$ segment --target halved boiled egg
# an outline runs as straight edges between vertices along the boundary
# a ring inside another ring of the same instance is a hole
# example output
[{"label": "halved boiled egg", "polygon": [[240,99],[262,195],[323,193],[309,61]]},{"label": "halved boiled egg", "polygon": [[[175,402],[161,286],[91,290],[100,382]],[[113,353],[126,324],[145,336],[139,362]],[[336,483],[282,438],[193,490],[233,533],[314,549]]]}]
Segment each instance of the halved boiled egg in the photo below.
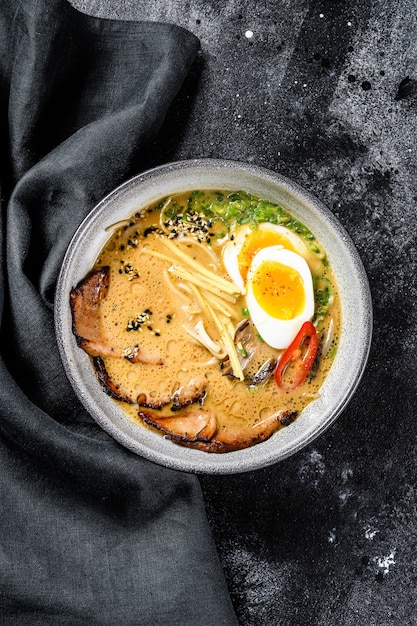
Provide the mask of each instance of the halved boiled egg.
[{"label": "halved boiled egg", "polygon": [[255,230],[248,225],[240,226],[233,234],[233,238],[225,245],[222,255],[224,265],[230,277],[233,281],[240,289],[242,293],[245,293],[245,284],[248,271],[254,257],[261,249],[273,246],[279,245],[286,249],[297,253],[307,260],[312,270],[312,265],[322,263],[307,247],[301,238],[284,226],[264,222],[259,224]]},{"label": "halved boiled egg", "polygon": [[247,291],[246,297],[247,307],[251,318],[262,339],[271,346],[278,349],[284,349],[292,342],[304,322],[310,320],[314,313],[314,296],[312,276],[308,265],[304,258],[292,251],[283,248],[279,245],[265,247],[255,254],[248,270],[246,279]]}]

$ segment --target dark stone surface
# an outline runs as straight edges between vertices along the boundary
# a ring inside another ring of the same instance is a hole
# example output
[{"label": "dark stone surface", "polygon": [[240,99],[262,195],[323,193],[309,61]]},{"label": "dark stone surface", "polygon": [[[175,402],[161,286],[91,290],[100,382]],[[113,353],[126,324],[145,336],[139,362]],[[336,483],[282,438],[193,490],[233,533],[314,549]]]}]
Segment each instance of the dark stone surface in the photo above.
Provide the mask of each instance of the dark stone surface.
[{"label": "dark stone surface", "polygon": [[417,5],[410,0],[316,2],[305,0],[262,0],[258,2],[198,0],[148,3],[142,0],[71,0],[77,8],[99,16],[169,21],[190,29],[201,39],[202,51],[168,117],[158,140],[143,159],[148,165],[193,157],[222,157],[252,162],[288,175],[316,195],[335,213],[354,240],[369,276],[374,304],[375,332],[367,370],[350,405],[326,434],[295,456],[271,468],[243,475],[201,478],[208,514],[237,613],[242,625],[396,625],[417,624],[417,478],[416,445],[417,325],[416,306],[417,286],[416,221]]}]

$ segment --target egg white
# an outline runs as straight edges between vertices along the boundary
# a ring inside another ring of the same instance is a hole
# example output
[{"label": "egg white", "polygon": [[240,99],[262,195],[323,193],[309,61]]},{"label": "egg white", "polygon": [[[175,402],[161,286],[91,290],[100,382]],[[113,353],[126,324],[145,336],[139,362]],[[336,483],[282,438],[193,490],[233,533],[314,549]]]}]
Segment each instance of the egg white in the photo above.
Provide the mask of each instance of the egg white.
[{"label": "egg white", "polygon": [[[248,311],[253,322],[262,339],[273,348],[284,349],[292,342],[304,322],[310,320],[314,314],[314,294],[312,276],[308,265],[304,258],[295,252],[285,249],[280,246],[272,246],[261,249],[254,257],[248,273],[246,299]],[[266,260],[276,261],[297,271],[301,277],[305,294],[305,305],[300,314],[290,320],[284,320],[273,317],[264,310],[254,295],[252,281],[254,274],[261,264]]]},{"label": "egg white", "polygon": [[[239,288],[242,294],[246,293],[245,285],[239,269],[239,265],[238,256],[247,238],[252,236],[255,231],[248,225],[244,225],[237,228],[233,234],[233,239],[229,240],[223,249],[222,256],[224,265],[231,279]],[[275,233],[288,242],[286,246],[285,242],[282,247],[291,249],[299,254],[306,259],[310,266],[314,263],[321,263],[320,259],[316,259],[300,237],[282,225],[272,224],[268,222],[258,224],[258,230],[269,231]]]},{"label": "egg white", "polygon": [[232,239],[227,242],[222,251],[222,257],[223,263],[231,279],[241,291],[243,295],[245,292],[245,285],[239,269],[238,256],[245,240],[246,236],[250,236],[251,231],[250,227],[246,225],[238,229],[233,235],[233,241]]}]

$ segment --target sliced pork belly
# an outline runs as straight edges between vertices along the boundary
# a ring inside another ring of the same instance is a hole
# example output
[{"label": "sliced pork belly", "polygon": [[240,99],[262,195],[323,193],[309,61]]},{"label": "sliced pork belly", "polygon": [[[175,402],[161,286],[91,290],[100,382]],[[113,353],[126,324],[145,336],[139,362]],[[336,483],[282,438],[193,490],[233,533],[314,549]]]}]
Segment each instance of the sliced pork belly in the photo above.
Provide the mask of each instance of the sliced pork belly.
[{"label": "sliced pork belly", "polygon": [[196,444],[204,442],[209,442],[216,430],[217,424],[214,413],[203,408],[192,407],[180,415],[168,416],[159,415],[152,412],[147,412],[139,411],[139,415],[144,422],[156,428],[166,434],[169,438],[178,443],[183,443]]},{"label": "sliced pork belly", "polygon": [[116,400],[125,402],[129,404],[134,404],[134,399],[129,397],[124,391],[120,390],[118,386],[113,383],[109,376],[104,363],[103,359],[100,357],[94,357],[93,361],[96,373],[96,376],[105,393],[111,397]]},{"label": "sliced pork belly", "polygon": [[70,302],[73,331],[78,345],[92,357],[105,357],[125,358],[133,363],[140,362],[152,365],[163,365],[163,360],[161,355],[145,351],[137,344],[130,346],[122,346],[106,337],[101,324],[100,311],[99,307],[102,300],[107,296],[110,280],[110,268],[106,266],[89,273],[70,293]]},{"label": "sliced pork belly", "polygon": [[171,411],[177,411],[191,404],[203,402],[206,395],[206,386],[207,382],[204,376],[194,376],[187,384],[182,386],[177,390],[175,392],[172,397],[172,404]]},{"label": "sliced pork belly", "polygon": [[[100,322],[99,307],[101,301],[106,297],[109,287],[110,267],[103,267],[96,271],[90,272],[70,293],[70,302],[72,318],[73,332],[80,347],[93,356],[107,356],[107,354],[98,354],[102,345],[102,331]],[[106,347],[106,352],[112,350],[110,346]]]},{"label": "sliced pork belly", "polygon": [[206,386],[207,382],[204,376],[196,376],[180,387],[172,393],[165,391],[158,393],[154,391],[151,396],[141,392],[137,398],[137,402],[141,407],[159,410],[168,405],[171,404],[170,410],[174,412],[179,410],[191,404],[197,403],[201,404],[205,398],[206,392]]},{"label": "sliced pork belly", "polygon": [[267,439],[282,426],[286,426],[296,418],[297,413],[284,410],[276,413],[255,425],[233,430],[217,431],[217,423],[214,413],[198,407],[193,407],[180,415],[166,417],[150,412],[139,411],[139,416],[146,423],[160,430],[171,440],[182,445],[208,452],[221,453],[234,451],[252,446]]}]

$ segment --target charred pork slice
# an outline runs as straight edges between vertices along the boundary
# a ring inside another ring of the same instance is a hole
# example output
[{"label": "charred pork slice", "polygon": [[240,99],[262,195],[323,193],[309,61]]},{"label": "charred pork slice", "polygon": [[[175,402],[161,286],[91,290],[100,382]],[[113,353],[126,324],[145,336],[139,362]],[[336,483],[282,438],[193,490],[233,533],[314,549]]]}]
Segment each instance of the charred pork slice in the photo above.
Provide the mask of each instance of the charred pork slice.
[{"label": "charred pork slice", "polygon": [[276,413],[259,423],[242,429],[234,430],[218,430],[215,415],[210,411],[195,406],[180,415],[163,417],[152,412],[139,411],[139,417],[146,423],[160,430],[171,440],[184,446],[214,453],[222,453],[234,451],[249,447],[266,440],[281,427],[289,425],[296,417],[298,413],[283,410]]},{"label": "charred pork slice", "polygon": [[172,402],[171,411],[177,411],[191,404],[199,403],[200,405],[203,403],[206,396],[206,378],[197,376],[193,378],[185,385],[176,390],[172,397]]},{"label": "charred pork slice", "polygon": [[142,393],[135,397],[131,397],[128,393],[124,391],[110,378],[104,360],[100,357],[92,357],[97,378],[105,393],[116,400],[125,402],[131,404],[137,404],[143,408],[155,410],[160,410],[171,404],[170,410],[174,412],[184,408],[192,404],[202,404],[206,394],[206,381],[204,377],[194,377],[186,384],[178,388],[173,394],[169,391],[163,391],[159,393],[154,391],[150,394]]},{"label": "charred pork slice", "polygon": [[108,294],[110,278],[110,268],[106,266],[89,273],[70,293],[70,302],[73,332],[76,338],[77,344],[92,357],[105,357],[125,358],[131,362],[140,362],[152,365],[163,365],[163,359],[159,354],[147,353],[138,345],[124,347],[111,342],[104,335],[101,323],[99,304]]},{"label": "charred pork slice", "polygon": [[182,415],[166,416],[158,415],[152,412],[139,411],[139,416],[146,423],[156,428],[161,431],[174,441],[178,443],[183,443],[196,444],[210,441],[216,430],[217,424],[214,413],[205,409],[193,407],[184,412]]},{"label": "charred pork slice", "polygon": [[174,412],[184,408],[192,404],[202,404],[206,395],[206,380],[204,376],[195,376],[187,383],[178,388],[173,394],[167,391],[158,394],[154,392],[148,395],[141,392],[137,398],[137,402],[141,407],[159,410],[171,403],[170,411]]},{"label": "charred pork slice", "polygon": [[94,357],[93,360],[94,365],[97,379],[102,387],[105,393],[115,400],[121,401],[125,402],[129,404],[134,404],[134,400],[122,391],[119,388],[110,378],[106,369],[103,359],[100,357]]},{"label": "charred pork slice", "polygon": [[[96,346],[102,344],[102,335],[99,311],[99,304],[106,296],[109,288],[110,268],[106,266],[90,273],[74,288],[70,291],[70,302],[73,332],[80,347],[93,356],[98,356]],[[102,354],[99,356],[108,356]]]}]

